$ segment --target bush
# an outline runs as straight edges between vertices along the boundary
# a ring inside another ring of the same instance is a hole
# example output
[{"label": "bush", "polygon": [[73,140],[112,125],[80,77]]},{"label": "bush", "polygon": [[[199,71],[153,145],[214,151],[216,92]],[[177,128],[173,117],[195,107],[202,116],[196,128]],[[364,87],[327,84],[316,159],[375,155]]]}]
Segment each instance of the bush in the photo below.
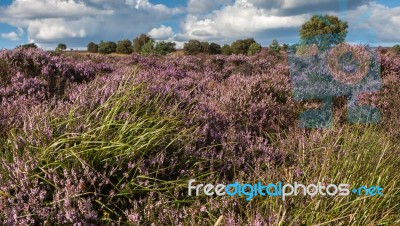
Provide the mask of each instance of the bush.
[{"label": "bush", "polygon": [[28,48],[38,48],[36,44],[34,43],[27,43],[29,44],[24,44],[20,46],[17,47]]},{"label": "bush", "polygon": [[285,43],[282,45],[282,49],[285,51],[287,51],[289,47],[289,45]]},{"label": "bush", "polygon": [[208,49],[208,53],[211,54],[221,54],[222,50],[221,51],[221,46],[218,44],[213,42],[211,43],[210,44]]},{"label": "bush", "polygon": [[154,51],[157,55],[161,55],[163,56],[169,54],[167,53],[175,52],[176,50],[176,43],[172,42],[169,42],[162,41],[155,43],[154,50]]},{"label": "bush", "polygon": [[400,54],[400,45],[395,45],[391,48],[394,53],[399,54]]},{"label": "bush", "polygon": [[311,19],[301,26],[300,32],[300,36],[304,45],[309,45],[316,44],[320,50],[325,50],[333,45],[338,44],[344,42],[347,34],[347,30],[348,26],[347,22],[341,21],[338,17],[334,16],[326,15],[323,16],[319,15],[314,15]]},{"label": "bush", "polygon": [[141,55],[146,56],[154,55],[156,54],[155,51],[155,42],[152,40],[149,41],[143,45],[140,53]]},{"label": "bush", "polygon": [[131,54],[133,52],[133,48],[132,43],[130,40],[125,39],[125,40],[118,41],[117,45],[116,46],[116,51],[117,53],[126,54]]},{"label": "bush", "polygon": [[98,47],[100,47],[96,44],[92,42],[90,42],[87,46],[87,51],[93,53],[97,53],[98,51]]},{"label": "bush", "polygon": [[137,53],[141,53],[142,51],[142,47],[147,43],[150,41],[154,41],[151,37],[145,34],[141,34],[140,36],[136,37],[133,41],[133,51]]},{"label": "bush", "polygon": [[257,43],[252,43],[254,44],[251,44],[249,48],[248,55],[252,55],[251,56],[256,54],[260,52],[262,49],[261,45]]},{"label": "bush", "polygon": [[221,53],[224,55],[231,55],[232,53],[231,47],[229,45],[225,44],[221,49]]},{"label": "bush", "polygon": [[62,50],[66,50],[67,49],[67,45],[63,43],[59,43],[57,47],[58,49]]},{"label": "bush", "polygon": [[275,53],[279,53],[281,48],[277,40],[275,39],[274,39],[269,47],[271,51]]},{"label": "bush", "polygon": [[190,55],[195,55],[200,53],[204,53],[205,51],[204,47],[205,48],[207,48],[207,45],[204,44],[204,42],[201,42],[197,40],[191,40],[187,43],[184,43],[184,50],[185,54]]},{"label": "bush", "polygon": [[231,44],[231,50],[233,54],[241,54],[246,55],[249,51],[250,46],[254,43],[256,43],[256,41],[252,38],[248,38],[250,39],[238,40],[236,41]]},{"label": "bush", "polygon": [[110,41],[106,42],[101,41],[98,48],[98,52],[104,54],[106,54],[115,53],[116,51],[117,46],[115,42]]}]

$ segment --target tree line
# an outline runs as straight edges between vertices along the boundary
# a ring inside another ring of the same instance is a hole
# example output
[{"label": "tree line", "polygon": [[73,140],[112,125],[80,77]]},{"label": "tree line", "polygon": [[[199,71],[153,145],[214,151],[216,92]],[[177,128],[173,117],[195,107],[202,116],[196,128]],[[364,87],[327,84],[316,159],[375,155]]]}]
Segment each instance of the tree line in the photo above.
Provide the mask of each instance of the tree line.
[{"label": "tree line", "polygon": [[[142,34],[133,40],[133,42],[127,39],[116,42],[108,41],[106,42],[102,41],[98,44],[91,42],[87,45],[87,51],[93,53],[99,53],[106,54],[115,53],[126,54],[137,53],[145,56],[154,55],[165,55],[176,51],[176,42],[156,41],[146,34]],[[211,55],[218,54],[230,55],[235,54],[254,55],[258,53],[262,50],[262,46],[253,39],[255,38],[250,38],[246,39],[235,40],[230,46],[226,44],[222,46],[213,42],[210,43],[206,41],[190,40],[184,44],[183,50],[186,55],[209,54]],[[274,51],[280,52],[281,47],[275,39],[269,47]]]},{"label": "tree line", "polygon": [[[348,23],[339,19],[338,17],[329,15],[314,15],[305,23],[301,27],[299,31],[301,42],[290,46],[286,44],[280,45],[277,40],[273,40],[269,47],[270,51],[278,53],[283,49],[293,48],[297,52],[303,52],[308,50],[309,46],[314,45],[320,50],[326,50],[335,45],[344,42],[347,34]],[[145,56],[154,55],[165,55],[176,51],[176,43],[167,41],[156,41],[146,34],[142,34],[131,41],[126,39],[117,42],[107,41],[102,41],[97,44],[91,41],[87,46],[87,52],[107,54],[114,53],[126,54],[137,53]],[[262,50],[262,46],[252,38],[247,38],[234,41],[230,45],[226,44],[222,46],[214,42],[201,41],[197,40],[190,40],[184,44],[183,50],[186,55],[207,54],[221,54],[228,55],[235,54],[254,55]],[[54,52],[61,52],[67,48],[66,44],[60,43]],[[400,54],[400,45],[396,45],[391,48],[393,52]],[[34,43],[21,45],[28,48],[37,47]]]},{"label": "tree line", "polygon": [[132,43],[129,39],[120,40],[116,43],[111,41],[105,41],[107,42],[102,41],[98,44],[91,42],[87,45],[87,51],[93,53],[97,53],[108,54],[113,53],[126,54],[130,54],[134,52],[143,55],[147,56],[152,55],[166,55],[169,53],[176,51],[176,43],[172,42],[164,41],[156,41],[149,36],[144,34],[142,34],[135,38]]}]

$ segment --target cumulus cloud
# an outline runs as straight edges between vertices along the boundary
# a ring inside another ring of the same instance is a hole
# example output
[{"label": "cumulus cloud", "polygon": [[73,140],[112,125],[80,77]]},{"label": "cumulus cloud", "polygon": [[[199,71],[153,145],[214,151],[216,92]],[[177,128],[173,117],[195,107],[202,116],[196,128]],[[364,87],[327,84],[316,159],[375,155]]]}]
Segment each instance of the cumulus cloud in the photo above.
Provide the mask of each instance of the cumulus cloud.
[{"label": "cumulus cloud", "polygon": [[151,28],[162,21],[182,12],[181,8],[170,8],[161,4],[153,4],[147,0],[116,0],[112,1],[100,0],[16,0],[10,5],[0,8],[0,22],[26,29],[28,40],[45,45],[61,41],[68,42],[72,42],[80,46],[85,46],[89,41],[110,40],[118,40],[124,38],[130,39]]},{"label": "cumulus cloud", "polygon": [[13,41],[16,41],[20,39],[17,33],[15,32],[12,32],[8,33],[2,33],[1,36],[2,38],[9,39]]},{"label": "cumulus cloud", "polygon": [[[90,41],[131,39],[142,33],[146,33],[158,40],[173,40],[180,44],[191,39],[207,40],[221,43],[229,43],[239,38],[253,37],[258,41],[266,44],[275,38],[279,40],[291,42],[298,40],[298,28],[314,14],[328,14],[347,15],[346,19],[349,23],[349,35],[355,40],[373,40],[391,42],[400,41],[400,7],[390,8],[373,2],[369,0],[350,0],[347,5],[341,5],[339,0],[300,1],[294,0],[187,0],[187,7],[171,7],[161,4],[155,4],[150,0],[14,0],[10,5],[0,7],[0,22],[24,29],[29,41],[34,41],[42,46],[53,45],[61,41],[69,44],[69,46],[83,47]],[[17,31],[1,34],[1,38],[13,40],[21,39],[23,35]],[[179,22],[179,28],[170,25],[171,21]],[[365,39],[366,31],[372,31],[369,36]],[[169,26],[162,25],[164,21],[169,21]]]},{"label": "cumulus cloud", "polygon": [[148,32],[149,37],[150,36],[154,39],[163,40],[171,38],[174,34],[173,29],[171,27],[163,25],[162,25],[158,28],[154,28],[149,31],[151,32]]},{"label": "cumulus cloud", "polygon": [[14,32],[4,33],[0,34],[1,38],[8,39],[13,41],[17,41],[20,40],[21,36],[24,34],[24,30],[22,28],[18,28],[16,32],[12,31]]},{"label": "cumulus cloud", "polygon": [[[298,41],[298,30],[302,24],[308,20],[313,14],[333,14],[339,16],[348,21],[350,26],[349,35],[353,38],[359,35],[367,35],[362,29],[368,29],[369,36],[375,36],[375,43],[382,41],[389,41],[394,42],[400,40],[400,29],[394,29],[400,27],[400,13],[398,8],[391,8],[380,5],[368,0],[358,0],[346,1],[330,0],[310,1],[288,0],[246,0],[224,1],[224,5],[219,1],[195,1],[189,0],[189,12],[185,19],[181,24],[180,32],[176,36],[176,40],[182,41],[190,39],[209,40],[223,42],[227,43],[238,38],[242,38],[253,37],[264,43],[276,38],[286,41],[293,42]],[[212,10],[207,11],[202,7],[211,7]],[[213,8],[213,6],[219,6],[219,8]],[[201,15],[197,12],[203,12]]]},{"label": "cumulus cloud", "polygon": [[114,12],[111,10],[107,10],[97,9],[92,7],[88,7],[84,2],[76,2],[73,0],[67,0],[63,1],[55,0],[16,0],[4,11],[4,15],[11,18],[16,19],[30,19],[53,18],[61,18],[75,17],[83,15],[91,16],[89,15],[107,14],[111,14]]},{"label": "cumulus cloud", "polygon": [[188,15],[181,27],[181,33],[177,35],[177,40],[192,39],[208,40],[210,39],[231,40],[242,37],[255,37],[259,33],[268,30],[280,29],[284,28],[289,29],[296,29],[307,20],[307,15],[283,16],[279,16],[272,10],[257,7],[254,2],[243,0],[237,0],[234,4],[228,5],[205,16]]},{"label": "cumulus cloud", "polygon": [[209,13],[216,9],[217,9],[222,6],[225,5],[232,3],[232,0],[201,0],[203,1],[195,0],[188,0],[188,13],[191,14],[200,14]]},{"label": "cumulus cloud", "polygon": [[350,31],[357,37],[357,34],[361,34],[360,40],[364,40],[371,43],[386,42],[400,42],[400,7],[389,8],[389,7],[380,4],[374,3],[370,3],[359,7],[353,10],[348,12],[348,18]]}]

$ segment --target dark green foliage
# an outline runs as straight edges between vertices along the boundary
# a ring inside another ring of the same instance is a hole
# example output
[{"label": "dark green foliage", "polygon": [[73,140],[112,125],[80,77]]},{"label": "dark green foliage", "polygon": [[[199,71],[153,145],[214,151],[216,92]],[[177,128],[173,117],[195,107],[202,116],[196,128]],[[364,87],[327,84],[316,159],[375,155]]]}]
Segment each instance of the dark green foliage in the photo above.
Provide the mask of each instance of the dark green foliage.
[{"label": "dark green foliage", "polygon": [[37,45],[34,43],[27,43],[29,44],[24,44],[19,46],[19,47],[28,48],[37,48]]},{"label": "dark green foliage", "polygon": [[133,48],[132,43],[130,40],[126,39],[124,40],[118,41],[116,48],[116,52],[118,53],[125,54],[131,54],[133,52]]},{"label": "dark green foliage", "polygon": [[347,22],[341,21],[338,17],[334,16],[327,15],[321,16],[323,15],[314,15],[310,20],[303,24],[300,30],[300,34],[303,44],[307,45],[316,44],[320,50],[325,50],[333,45],[338,44],[344,42],[347,34],[347,30],[348,26]]},{"label": "dark green foliage", "polygon": [[257,43],[252,43],[254,44],[251,44],[248,51],[248,55],[254,55],[260,52],[262,49],[261,45]]},{"label": "dark green foliage", "polygon": [[232,53],[231,47],[229,45],[225,44],[221,49],[221,53],[224,55],[231,55]]},{"label": "dark green foliage", "polygon": [[238,40],[232,43],[231,46],[231,50],[233,54],[241,54],[246,55],[248,52],[251,45],[257,42],[252,38],[247,38],[249,39],[239,40]]},{"label": "dark green foliage", "polygon": [[203,54],[220,54],[222,53],[222,49],[220,45],[216,43],[212,42],[211,44],[207,42],[203,41],[203,42],[196,40],[190,40],[189,42],[184,44],[184,50],[185,54],[190,55],[194,55],[202,53]]},{"label": "dark green foliage", "polygon": [[209,43],[204,41],[202,42],[200,42],[201,50],[200,54],[201,53],[209,53]]},{"label": "dark green foliage", "polygon": [[394,45],[392,48],[393,52],[397,54],[400,54],[400,45]]},{"label": "dark green foliage", "polygon": [[58,49],[62,50],[66,50],[67,49],[67,45],[63,43],[59,43],[57,47]]},{"label": "dark green foliage", "polygon": [[287,51],[289,47],[289,45],[285,43],[282,45],[282,49],[285,51]]},{"label": "dark green foliage", "polygon": [[274,39],[269,47],[272,52],[279,53],[281,48],[277,40],[275,39]]},{"label": "dark green foliage", "polygon": [[168,42],[163,41],[155,43],[154,50],[157,55],[167,55],[168,53],[175,52],[176,50],[176,43],[172,42]]},{"label": "dark green foliage", "polygon": [[157,54],[155,52],[155,42],[152,40],[149,41],[142,46],[140,54],[146,56],[153,55]]},{"label": "dark green foliage", "polygon": [[210,42],[209,48],[208,50],[209,54],[221,54],[222,50],[221,51],[221,46],[219,44],[212,42],[211,44]]},{"label": "dark green foliage", "polygon": [[106,42],[101,41],[99,45],[98,52],[104,54],[106,54],[115,53],[116,51],[117,46],[115,42],[110,41]]},{"label": "dark green foliage", "polygon": [[136,37],[133,41],[133,51],[137,53],[141,53],[142,49],[143,46],[148,42],[154,39],[151,38],[151,37],[145,34],[141,34],[140,36]]},{"label": "dark green foliage", "polygon": [[205,52],[204,51],[203,48],[204,48],[204,44],[201,42],[197,40],[190,40],[189,42],[184,44],[184,50],[185,54],[192,55],[194,55]]},{"label": "dark green foliage", "polygon": [[96,44],[92,42],[90,42],[87,46],[87,51],[93,53],[97,53],[98,51],[99,46]]}]

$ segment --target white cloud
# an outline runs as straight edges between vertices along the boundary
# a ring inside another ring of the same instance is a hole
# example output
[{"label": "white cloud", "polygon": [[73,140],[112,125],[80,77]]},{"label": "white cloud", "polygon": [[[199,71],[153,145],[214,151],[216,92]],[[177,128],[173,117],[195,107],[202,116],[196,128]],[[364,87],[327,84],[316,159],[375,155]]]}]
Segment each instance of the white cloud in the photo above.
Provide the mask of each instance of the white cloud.
[{"label": "white cloud", "polygon": [[188,15],[185,21],[181,26],[181,32],[178,36],[179,39],[198,39],[202,40],[219,39],[230,40],[241,37],[254,37],[257,33],[266,31],[266,30],[286,28],[296,28],[306,21],[308,15],[284,16],[278,16],[272,11],[262,8],[258,8],[251,2],[244,0],[238,0],[232,5],[226,6],[219,10],[215,10],[214,12],[203,17],[199,17],[195,15]]},{"label": "white cloud", "polygon": [[10,25],[26,29],[28,40],[35,41],[40,45],[53,44],[60,41],[78,43],[74,45],[85,46],[90,41],[111,40],[116,41],[125,38],[132,39],[144,31],[148,30],[161,22],[182,11],[180,8],[170,8],[161,4],[153,4],[147,0],[117,0],[111,1],[99,0],[16,0],[12,4],[0,8],[0,22],[6,23]]},{"label": "white cloud", "polygon": [[200,14],[209,13],[214,10],[217,9],[223,5],[225,5],[233,2],[231,1],[233,0],[201,0],[203,1],[195,0],[188,0],[188,13],[191,14]]},{"label": "white cloud", "polygon": [[163,40],[171,38],[174,34],[173,29],[171,27],[162,25],[158,28],[154,28],[148,32],[148,36],[149,34],[152,38],[160,40]]},{"label": "white cloud", "polygon": [[20,39],[17,33],[15,32],[12,32],[8,33],[2,33],[1,36],[2,38],[9,39],[13,41],[16,41]]},{"label": "white cloud", "polygon": [[400,42],[400,7],[389,8],[389,7],[380,4],[374,3],[369,3],[348,12],[347,16],[348,16],[347,20],[349,21],[349,35],[352,34],[355,36],[360,36],[359,39],[370,43],[391,42]]},{"label": "white cloud", "polygon": [[[168,7],[162,4],[155,4],[150,0],[14,0],[10,5],[0,7],[0,23],[5,23],[19,28],[15,31],[1,34],[1,38],[15,40],[23,38],[26,32],[27,39],[43,46],[53,45],[59,42],[65,42],[71,46],[85,46],[89,41],[132,39],[141,33],[149,31],[149,35],[158,40],[174,40],[179,44],[190,39],[195,39],[213,41],[221,44],[228,43],[239,38],[253,37],[264,44],[276,38],[280,41],[297,40],[299,27],[315,13],[332,13],[337,15],[341,12],[338,0],[305,1],[293,0],[187,0],[187,7]],[[374,3],[367,3],[371,0],[348,0],[349,5],[342,7],[349,17],[345,18],[349,23],[349,36],[353,37],[351,41],[375,39],[379,41],[392,42],[400,42],[400,7],[392,8]],[[180,21],[179,31],[176,27],[159,25],[166,21]],[[366,29],[372,33],[368,38],[364,38]],[[365,13],[370,14],[364,19]]]},{"label": "white cloud", "polygon": [[62,1],[56,0],[15,0],[6,10],[4,14],[11,18],[16,18],[27,19],[29,18],[34,19],[47,18],[74,17],[84,15],[88,16],[93,15],[106,14],[110,15],[114,12],[112,10],[108,10],[98,9],[91,7],[87,6],[84,2],[72,0],[66,0]]}]

